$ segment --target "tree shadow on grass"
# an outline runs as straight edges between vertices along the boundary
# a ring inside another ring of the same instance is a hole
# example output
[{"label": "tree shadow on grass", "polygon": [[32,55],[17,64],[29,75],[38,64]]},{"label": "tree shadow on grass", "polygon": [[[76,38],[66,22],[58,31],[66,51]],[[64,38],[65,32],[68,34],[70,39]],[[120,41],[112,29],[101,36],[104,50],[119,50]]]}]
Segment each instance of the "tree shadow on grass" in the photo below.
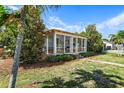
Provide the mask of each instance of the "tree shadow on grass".
[{"label": "tree shadow on grass", "polygon": [[[60,77],[57,77],[47,81],[40,82],[42,86],[40,87],[47,88],[86,88],[90,87],[99,88],[115,88],[119,86],[124,87],[124,82],[118,82],[112,79],[113,78],[120,80],[124,80],[123,78],[116,75],[108,75],[103,72],[104,71],[98,70],[94,70],[93,72],[89,72],[84,70],[78,70],[75,72],[71,74],[73,74],[78,75],[72,80],[66,81]],[[94,82],[94,83],[90,85],[90,82]],[[85,85],[85,83],[87,83],[88,81],[88,85]]]},{"label": "tree shadow on grass", "polygon": [[72,80],[68,81],[64,81],[61,77],[56,77],[58,78],[54,78],[50,80],[46,81],[43,82],[42,85],[43,88],[72,88],[83,87],[83,84],[82,86],[80,81]]},{"label": "tree shadow on grass", "polygon": [[76,73],[77,74],[81,77],[78,77],[78,79],[84,81],[82,82],[86,82],[90,80],[96,81],[95,82],[95,87],[98,88],[115,88],[118,86],[116,85],[123,86],[124,88],[124,82],[117,82],[117,81],[112,79],[112,78],[120,80],[124,80],[122,77],[115,75],[109,75],[105,74],[102,70],[95,70],[91,73],[92,72],[88,72],[84,70],[77,70]]}]

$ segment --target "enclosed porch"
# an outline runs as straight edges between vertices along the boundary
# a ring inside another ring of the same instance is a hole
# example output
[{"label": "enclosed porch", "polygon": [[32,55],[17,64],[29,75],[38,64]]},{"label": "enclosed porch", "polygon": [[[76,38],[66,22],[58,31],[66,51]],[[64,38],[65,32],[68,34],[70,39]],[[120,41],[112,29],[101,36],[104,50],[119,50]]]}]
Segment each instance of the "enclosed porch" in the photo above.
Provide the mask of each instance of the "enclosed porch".
[{"label": "enclosed porch", "polygon": [[54,29],[53,29],[49,31],[47,31],[46,35],[45,46],[45,50],[47,54],[52,55],[68,54],[77,54],[82,52],[86,52],[87,50],[87,38],[79,36],[73,33],[63,31]]}]

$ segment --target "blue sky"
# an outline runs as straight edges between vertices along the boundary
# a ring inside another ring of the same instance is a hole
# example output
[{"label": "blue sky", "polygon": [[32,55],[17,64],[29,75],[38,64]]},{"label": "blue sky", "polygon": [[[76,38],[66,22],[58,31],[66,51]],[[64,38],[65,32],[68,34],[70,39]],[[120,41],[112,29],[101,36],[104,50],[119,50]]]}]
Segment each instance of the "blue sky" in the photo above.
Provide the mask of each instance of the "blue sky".
[{"label": "blue sky", "polygon": [[[78,6],[80,5],[63,5],[65,6],[60,6],[62,7],[56,10],[51,10],[48,12],[42,15],[42,19],[43,19],[45,23],[47,28],[52,29],[52,28],[56,28],[71,32],[78,32],[85,31],[85,27],[89,24],[96,24],[97,28],[97,29],[101,34],[102,32],[103,38],[108,38],[108,35],[111,34],[117,33],[118,30],[124,29],[124,6],[108,6],[106,5],[102,6],[90,5],[88,6],[84,5]],[[12,8],[16,10],[16,7],[18,6],[11,6]]]}]

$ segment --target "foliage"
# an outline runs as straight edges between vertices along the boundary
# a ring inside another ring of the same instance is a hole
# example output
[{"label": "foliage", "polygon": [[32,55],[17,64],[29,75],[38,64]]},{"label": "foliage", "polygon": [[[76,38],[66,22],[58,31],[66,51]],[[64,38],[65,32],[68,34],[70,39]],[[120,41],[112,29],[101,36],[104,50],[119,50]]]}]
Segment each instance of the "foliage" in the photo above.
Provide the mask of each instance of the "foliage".
[{"label": "foliage", "polygon": [[88,57],[96,55],[96,53],[91,51],[87,52],[80,53],[81,56]]},{"label": "foliage", "polygon": [[85,32],[81,32],[80,35],[85,36],[88,38],[88,43],[87,47],[88,51],[98,52],[102,52],[103,45],[102,36],[96,29],[96,25],[95,24],[91,24],[89,25],[85,28]]},{"label": "foliage", "polygon": [[4,55],[13,56],[15,46],[16,38],[18,33],[18,29],[17,29],[19,21],[18,23],[18,12],[16,12],[14,13],[5,6],[2,6],[1,4],[0,9],[0,22],[1,20],[0,25],[0,44],[2,44],[2,45],[7,47],[3,50],[6,50],[4,51]]},{"label": "foliage", "polygon": [[83,31],[79,34],[82,36],[86,37],[86,32]]},{"label": "foliage", "polygon": [[8,19],[9,13],[6,8],[7,7],[5,7],[2,5],[0,5],[0,27],[3,23],[4,25],[4,23],[6,19],[7,17]]},{"label": "foliage", "polygon": [[[26,18],[25,22],[26,20],[26,25],[28,25],[28,27],[29,28],[25,29],[23,45],[22,44],[21,60],[30,61],[32,60],[33,61],[35,60],[31,58],[34,57],[37,59],[36,57],[38,57],[38,54],[42,54],[38,52],[41,52],[43,45],[44,41],[43,34],[42,32],[45,27],[43,23],[44,22],[40,20],[40,16],[39,11],[32,6],[26,6],[27,12],[26,10],[27,14]],[[14,52],[16,41],[17,36],[19,32],[18,24],[20,24],[17,17],[14,18],[16,19],[12,22],[4,26],[4,29],[1,30],[3,30],[0,34],[0,43],[5,46],[6,46],[4,53],[6,55],[13,56],[14,54]],[[17,12],[18,14],[18,11]]]},{"label": "foliage", "polygon": [[[10,9],[6,6],[0,5],[0,27],[10,24],[15,21],[17,22],[17,18],[21,17],[20,16],[20,11],[14,11]],[[1,27],[0,30],[2,30]],[[18,21],[19,21],[19,20],[18,19]]]},{"label": "foliage", "polygon": [[44,45],[44,40],[43,31],[45,27],[45,25],[44,25],[42,20],[40,18],[40,13],[38,9],[33,6],[26,6],[25,5],[26,9],[25,11],[27,12],[25,20],[26,22],[27,27],[27,31],[24,34],[24,39],[22,47],[21,58],[23,61],[30,62],[35,62],[39,59],[38,58],[42,53],[43,52],[42,49]]},{"label": "foliage", "polygon": [[16,39],[18,32],[16,24],[13,23],[11,24],[7,26],[6,25],[6,29],[4,31],[0,32],[0,43],[5,46],[6,46],[4,53],[5,54],[9,56],[13,56],[14,52],[15,45],[16,41]]},{"label": "foliage", "polygon": [[123,44],[124,42],[124,30],[120,30],[120,32],[119,30],[117,34],[111,34],[109,35],[110,39],[110,41],[114,44]]},{"label": "foliage", "polygon": [[118,42],[117,36],[113,34],[111,34],[109,35],[110,39],[110,40],[113,44],[117,44]]},{"label": "foliage", "polygon": [[42,13],[46,11],[44,10],[52,9],[56,9],[60,6],[45,6],[43,5],[39,6],[35,5],[37,6],[32,5],[28,6],[30,5],[26,6],[26,4],[21,10],[21,15],[22,19],[21,17],[22,20],[21,20],[25,26],[22,28],[25,30],[24,33],[24,39],[22,47],[21,57],[21,61],[22,60],[25,62],[30,62],[30,63],[34,62],[39,61],[39,57],[43,56],[43,50],[42,52],[44,45],[44,36],[43,31],[45,28],[45,24],[44,26],[43,22],[40,17],[41,17]]},{"label": "foliage", "polygon": [[[50,9],[53,8],[55,9],[59,7],[60,6],[23,6],[19,11],[11,12],[4,6],[0,6],[0,17],[2,18],[1,23],[2,21],[1,26],[2,32],[0,34],[0,43],[5,46],[6,46],[5,52],[8,52],[4,54],[6,54],[12,56],[14,55],[14,51],[16,42],[16,38],[18,34],[19,31],[23,31],[19,29],[25,29],[24,30],[23,36],[24,34],[24,40],[22,46],[21,56],[21,60],[28,62],[31,61],[33,62],[37,60],[37,57],[39,57],[43,51],[42,50],[44,42],[44,36],[42,32],[45,27],[41,18],[42,13],[50,8]],[[25,16],[23,16],[21,17],[25,17],[23,21],[25,21],[26,28],[23,28],[21,25],[21,28],[17,27],[20,26],[22,22],[20,20],[21,15],[24,14],[21,12],[25,12]],[[7,15],[7,17],[5,17],[5,19],[3,14]]]},{"label": "foliage", "polygon": [[117,34],[118,37],[123,38],[124,38],[124,30],[120,30]]},{"label": "foliage", "polygon": [[69,61],[77,58],[73,55],[65,54],[64,55],[60,55],[54,56],[54,55],[52,56],[48,56],[47,61],[50,62],[62,62]]}]

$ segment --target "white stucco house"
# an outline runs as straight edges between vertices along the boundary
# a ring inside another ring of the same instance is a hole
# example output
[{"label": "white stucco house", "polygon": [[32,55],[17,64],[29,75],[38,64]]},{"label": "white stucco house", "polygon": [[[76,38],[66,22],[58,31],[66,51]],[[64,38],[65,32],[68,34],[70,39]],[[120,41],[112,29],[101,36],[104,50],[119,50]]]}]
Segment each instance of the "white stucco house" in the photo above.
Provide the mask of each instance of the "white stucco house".
[{"label": "white stucco house", "polygon": [[46,40],[45,41],[45,48],[46,54],[50,55],[54,55],[67,54],[78,54],[82,52],[87,52],[87,38],[85,37],[80,36],[74,33],[64,31],[56,29],[50,29],[52,30],[45,31]]},{"label": "white stucco house", "polygon": [[111,50],[115,47],[114,46],[111,42],[107,41],[103,41],[104,47],[103,48],[104,52],[106,50]]}]

